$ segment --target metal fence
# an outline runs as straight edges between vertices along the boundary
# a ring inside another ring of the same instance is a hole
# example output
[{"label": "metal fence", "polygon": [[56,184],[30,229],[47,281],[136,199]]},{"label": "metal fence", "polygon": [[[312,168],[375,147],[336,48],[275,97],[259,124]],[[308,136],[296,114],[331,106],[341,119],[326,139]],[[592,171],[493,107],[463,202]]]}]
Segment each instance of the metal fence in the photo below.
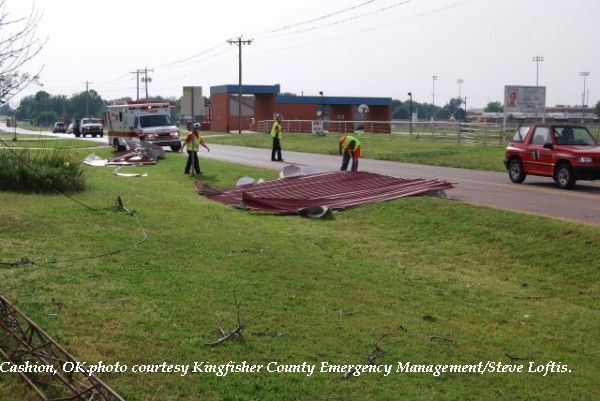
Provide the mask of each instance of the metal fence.
[{"label": "metal fence", "polygon": [[[394,135],[410,136],[418,139],[448,142],[476,146],[505,146],[512,138],[519,127],[519,123],[509,123],[505,125],[498,123],[476,123],[449,121],[422,121],[418,122],[400,121],[335,121],[327,120],[323,121],[303,120],[284,120],[282,124],[285,132],[294,133],[313,133],[313,123],[317,122],[322,125],[324,132],[344,134],[351,133],[386,133]],[[273,120],[267,120],[259,122],[259,132],[270,132]],[[596,123],[586,125],[598,141],[600,138],[600,124]]]}]

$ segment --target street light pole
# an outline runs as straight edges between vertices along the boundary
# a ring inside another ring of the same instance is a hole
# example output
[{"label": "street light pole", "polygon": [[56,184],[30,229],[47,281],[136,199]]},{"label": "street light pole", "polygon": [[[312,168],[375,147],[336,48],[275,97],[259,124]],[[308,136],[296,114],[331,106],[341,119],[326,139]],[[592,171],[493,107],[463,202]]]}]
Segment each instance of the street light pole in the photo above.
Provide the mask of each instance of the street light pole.
[{"label": "street light pole", "polygon": [[412,108],[412,93],[410,92],[408,92],[408,96],[410,97],[409,102],[409,133],[412,137],[413,130],[412,129],[412,113],[413,115]]},{"label": "street light pole", "polygon": [[434,75],[432,78],[432,88],[433,86],[432,98],[433,110],[432,119],[435,119],[435,81],[436,81],[438,77]]},{"label": "street light pole", "polygon": [[544,61],[544,60],[543,56],[534,56],[532,60],[534,62],[536,62],[536,87],[539,86],[539,63]]},{"label": "street light pole", "polygon": [[580,72],[580,76],[584,77],[583,78],[583,83],[582,102],[582,123],[585,117],[585,109],[584,111],[585,105],[586,83],[586,79],[590,74],[590,72],[588,71],[583,71],[585,72]]},{"label": "street light pole", "polygon": [[464,82],[464,80],[460,78],[457,81],[458,86],[459,90],[458,94],[458,98],[461,99],[461,86]]}]

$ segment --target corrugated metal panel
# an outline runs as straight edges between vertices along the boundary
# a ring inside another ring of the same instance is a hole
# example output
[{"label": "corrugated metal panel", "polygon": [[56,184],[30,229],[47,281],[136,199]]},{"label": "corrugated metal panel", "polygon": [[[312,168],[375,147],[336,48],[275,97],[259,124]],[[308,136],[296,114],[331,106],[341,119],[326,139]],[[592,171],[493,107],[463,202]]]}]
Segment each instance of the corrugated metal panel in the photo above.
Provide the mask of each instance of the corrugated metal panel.
[{"label": "corrugated metal panel", "polygon": [[204,194],[209,198],[236,207],[289,214],[297,214],[301,209],[313,206],[326,206],[334,210],[338,210],[405,197],[441,191],[452,188],[454,184],[434,180],[416,179],[404,179],[367,172],[328,172],[310,175],[290,177],[262,183],[246,185],[223,191],[219,191],[208,188],[198,182],[196,186],[199,192]]}]

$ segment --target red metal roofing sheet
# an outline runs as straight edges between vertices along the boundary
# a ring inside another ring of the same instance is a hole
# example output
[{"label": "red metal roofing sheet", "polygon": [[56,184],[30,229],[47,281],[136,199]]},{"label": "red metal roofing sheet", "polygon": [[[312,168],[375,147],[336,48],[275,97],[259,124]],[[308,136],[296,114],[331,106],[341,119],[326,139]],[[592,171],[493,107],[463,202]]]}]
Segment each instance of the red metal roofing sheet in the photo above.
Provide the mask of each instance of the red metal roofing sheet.
[{"label": "red metal roofing sheet", "polygon": [[291,177],[255,184],[245,185],[222,191],[206,187],[201,182],[197,182],[196,186],[199,192],[214,200],[236,207],[289,214],[296,214],[303,208],[314,206],[326,206],[333,210],[337,210],[390,200],[406,196],[411,196],[440,191],[453,188],[453,184],[434,180],[416,179],[405,179],[367,172],[344,172],[338,171]]}]

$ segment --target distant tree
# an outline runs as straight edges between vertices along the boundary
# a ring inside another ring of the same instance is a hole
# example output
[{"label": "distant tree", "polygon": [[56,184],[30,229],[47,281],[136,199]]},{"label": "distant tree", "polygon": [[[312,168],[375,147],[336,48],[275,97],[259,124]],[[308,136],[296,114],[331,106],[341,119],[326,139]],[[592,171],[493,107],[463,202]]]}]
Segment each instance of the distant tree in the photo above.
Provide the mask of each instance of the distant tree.
[{"label": "distant tree", "polygon": [[13,110],[12,109],[8,103],[1,105],[0,106],[0,115],[6,116],[7,115],[11,115],[13,114]]},{"label": "distant tree", "polygon": [[594,111],[595,114],[600,117],[600,101],[598,101],[595,106]]},{"label": "distant tree", "polygon": [[503,112],[503,107],[501,103],[497,101],[493,102],[489,102],[485,108],[484,109],[485,112]]},{"label": "distant tree", "polygon": [[451,117],[452,117],[456,120],[460,120],[464,119],[465,113],[465,112],[460,106],[462,105],[463,101],[462,99],[458,98],[454,98],[450,100],[448,104],[444,106],[444,109],[446,109]]},{"label": "distant tree", "polygon": [[[399,100],[393,99],[392,102],[392,120],[404,120],[409,119],[409,114],[410,114],[409,110],[410,106],[408,100],[407,102],[403,102]],[[413,108],[414,110],[414,103]]]},{"label": "distant tree", "polygon": [[36,29],[41,17],[41,16],[33,7],[28,17],[12,18],[6,9],[6,0],[0,0],[0,29],[3,33],[0,37],[0,105],[7,102],[33,82],[37,81],[39,77],[39,70],[37,74],[22,73],[18,71],[26,63],[38,54],[47,41],[40,41],[36,36]]},{"label": "distant tree", "polygon": [[106,104],[95,90],[91,89],[88,91],[84,91],[74,95],[69,99],[69,113],[73,118],[92,117],[101,117],[104,115],[104,111]]}]

